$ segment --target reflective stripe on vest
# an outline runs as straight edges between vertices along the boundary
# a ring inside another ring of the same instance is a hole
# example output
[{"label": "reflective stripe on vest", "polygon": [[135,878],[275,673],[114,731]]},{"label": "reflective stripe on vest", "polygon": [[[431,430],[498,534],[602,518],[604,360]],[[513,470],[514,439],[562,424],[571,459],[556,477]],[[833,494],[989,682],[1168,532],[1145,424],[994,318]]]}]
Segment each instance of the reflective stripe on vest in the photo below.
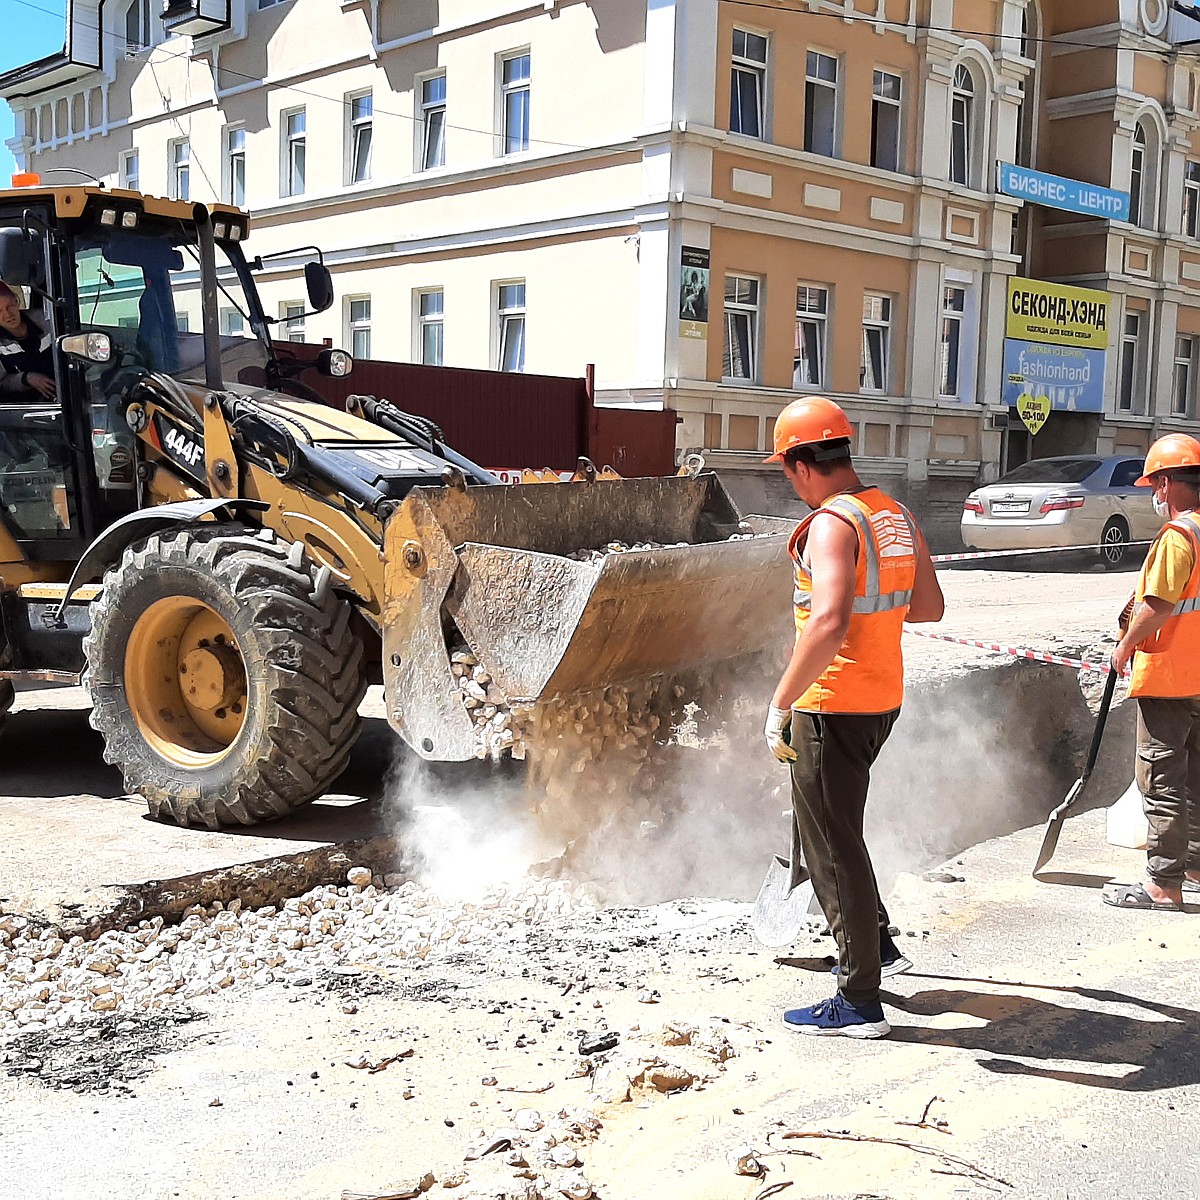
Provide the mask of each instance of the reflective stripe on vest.
[{"label": "reflective stripe on vest", "polygon": [[[1130,692],[1132,696],[1164,699],[1200,697],[1200,514],[1188,513],[1166,524],[1159,538],[1169,529],[1187,537],[1193,553],[1193,565],[1181,599],[1173,606],[1169,617],[1159,630],[1141,643],[1133,656]],[[1146,608],[1144,591],[1147,567],[1144,563],[1135,592],[1135,612]],[[1152,547],[1147,563],[1156,551]]]},{"label": "reflective stripe on vest", "polygon": [[[834,510],[852,521],[856,527],[865,558],[866,576],[866,590],[863,596],[854,598],[852,608],[853,614],[875,614],[890,611],[910,604],[912,596],[912,589],[887,593],[880,592],[880,567],[878,551],[869,520],[858,506],[844,497],[839,496],[821,508]],[[812,593],[803,591],[797,582],[793,595],[793,604],[799,608],[811,610]],[[907,511],[900,507],[899,514],[907,526],[913,547],[917,544],[916,527]]]}]

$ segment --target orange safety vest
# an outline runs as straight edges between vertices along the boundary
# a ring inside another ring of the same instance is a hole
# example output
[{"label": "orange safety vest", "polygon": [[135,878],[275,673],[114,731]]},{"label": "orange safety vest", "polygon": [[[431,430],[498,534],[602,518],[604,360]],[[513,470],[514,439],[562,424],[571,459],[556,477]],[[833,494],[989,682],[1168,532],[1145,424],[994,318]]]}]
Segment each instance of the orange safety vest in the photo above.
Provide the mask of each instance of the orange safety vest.
[{"label": "orange safety vest", "polygon": [[[1188,698],[1200,696],[1200,513],[1188,513],[1164,526],[1164,530],[1173,529],[1186,535],[1192,542],[1194,557],[1193,569],[1183,593],[1166,624],[1153,636],[1140,644],[1133,657],[1130,695],[1163,698]],[[1144,563],[1135,591],[1134,614],[1145,603],[1146,567]]]},{"label": "orange safety vest", "polygon": [[830,666],[792,706],[805,712],[876,714],[899,709],[903,698],[902,628],[911,600],[916,571],[917,528],[911,516],[902,505],[873,487],[857,493],[837,495],[816,510],[797,527],[788,546],[795,565],[794,609],[798,637],[811,614],[813,581],[801,549],[812,521],[820,512],[830,512],[849,523],[858,535],[855,594],[847,637]]}]

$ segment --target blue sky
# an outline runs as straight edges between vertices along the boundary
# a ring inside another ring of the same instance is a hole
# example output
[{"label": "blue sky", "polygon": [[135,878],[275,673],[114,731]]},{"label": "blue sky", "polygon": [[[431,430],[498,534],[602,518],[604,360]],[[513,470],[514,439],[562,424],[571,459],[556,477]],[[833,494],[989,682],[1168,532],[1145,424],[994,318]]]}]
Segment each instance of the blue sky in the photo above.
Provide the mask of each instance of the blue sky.
[{"label": "blue sky", "polygon": [[[5,37],[0,40],[0,73],[6,72],[24,64],[62,50],[65,39],[65,0],[5,0]],[[13,136],[13,116],[7,105],[0,100],[0,187],[5,187],[14,168],[13,158],[4,143]]]}]

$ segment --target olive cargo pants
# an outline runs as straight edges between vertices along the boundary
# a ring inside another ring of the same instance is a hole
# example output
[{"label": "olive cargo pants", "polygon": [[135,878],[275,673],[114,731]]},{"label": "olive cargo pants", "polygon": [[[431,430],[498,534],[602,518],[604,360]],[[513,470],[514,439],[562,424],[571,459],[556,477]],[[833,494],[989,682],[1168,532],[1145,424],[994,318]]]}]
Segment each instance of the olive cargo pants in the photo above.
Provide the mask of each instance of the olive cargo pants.
[{"label": "olive cargo pants", "polygon": [[814,891],[839,950],[839,986],[847,999],[858,1003],[879,998],[881,938],[887,938],[889,918],[881,899],[863,832],[871,768],[900,714],[897,710],[879,715],[793,713],[790,742],[798,757],[791,765],[793,818]]},{"label": "olive cargo pants", "polygon": [[1151,879],[1162,886],[1178,889],[1186,871],[1200,871],[1200,699],[1138,697],[1136,782],[1143,795],[1143,804],[1149,827],[1147,845],[1147,873]]}]

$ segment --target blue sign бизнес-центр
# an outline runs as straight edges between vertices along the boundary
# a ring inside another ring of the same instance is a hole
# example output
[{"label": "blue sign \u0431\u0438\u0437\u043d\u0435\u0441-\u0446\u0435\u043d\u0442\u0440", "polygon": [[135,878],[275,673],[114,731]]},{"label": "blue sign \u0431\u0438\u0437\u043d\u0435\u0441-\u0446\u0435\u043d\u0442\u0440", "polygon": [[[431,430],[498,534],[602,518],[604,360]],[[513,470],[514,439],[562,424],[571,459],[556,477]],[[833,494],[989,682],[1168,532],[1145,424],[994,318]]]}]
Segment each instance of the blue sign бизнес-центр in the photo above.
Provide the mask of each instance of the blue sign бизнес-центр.
[{"label": "blue sign \u0431\u0438\u0437\u043d\u0435\u0441-\u0446\u0435\u043d\u0442\u0440", "polygon": [[1130,198],[1128,193],[1094,184],[1036,171],[1032,169],[1001,162],[998,166],[998,191],[1006,195],[1069,212],[1128,222],[1130,211]]},{"label": "blue sign \u0431\u0438\u0437\u043d\u0435\u0441-\u0446\u0435\u043d\u0442\u0440", "polygon": [[1010,338],[1005,340],[1003,402],[1010,407],[1016,406],[1020,396],[1027,393],[1035,397],[1047,396],[1054,410],[1102,412],[1104,396],[1105,351],[1071,346],[1036,343]]}]

